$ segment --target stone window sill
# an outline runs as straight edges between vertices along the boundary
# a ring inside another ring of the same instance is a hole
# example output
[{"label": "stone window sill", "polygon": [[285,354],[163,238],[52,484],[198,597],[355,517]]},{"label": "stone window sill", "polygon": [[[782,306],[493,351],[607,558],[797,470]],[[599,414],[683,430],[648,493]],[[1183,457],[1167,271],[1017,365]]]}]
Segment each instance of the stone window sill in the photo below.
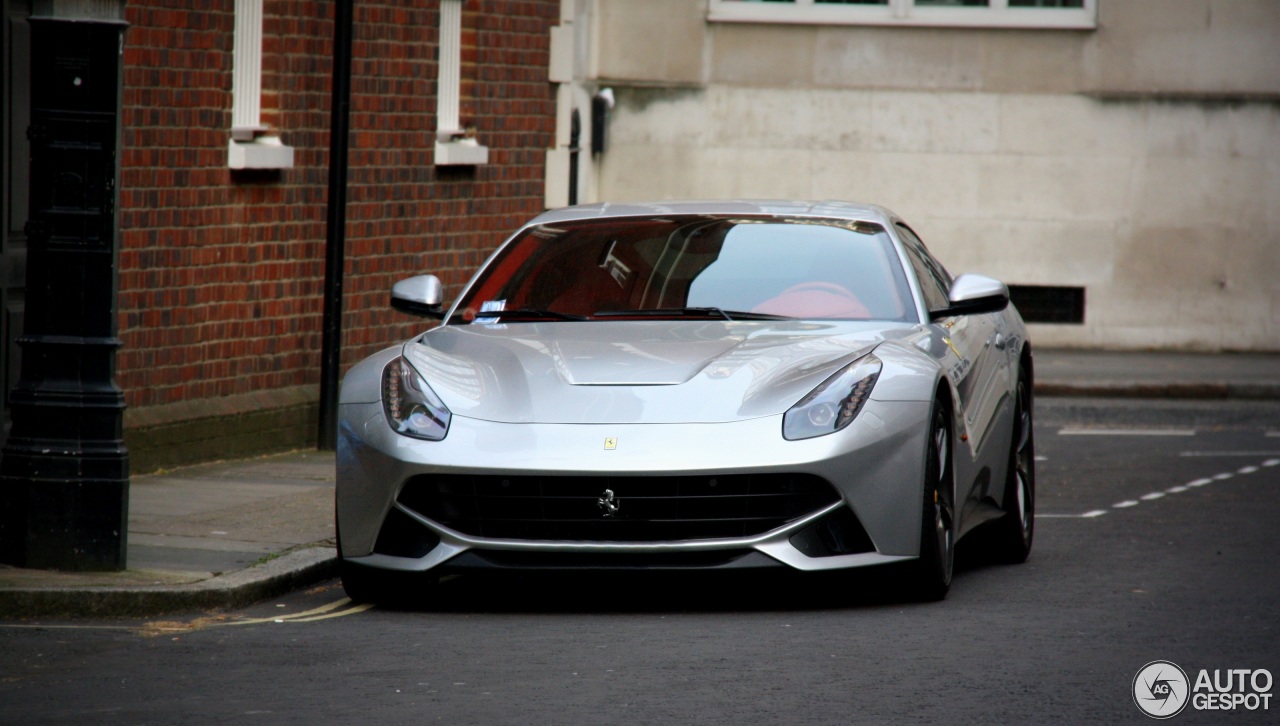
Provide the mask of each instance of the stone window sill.
[{"label": "stone window sill", "polygon": [[436,140],[434,162],[436,166],[473,166],[488,164],[488,147],[481,145],[474,139],[465,138],[447,141]]},{"label": "stone window sill", "polygon": [[277,136],[259,136],[251,140],[230,140],[228,148],[228,166],[232,169],[288,169],[294,167],[294,149],[283,144]]}]

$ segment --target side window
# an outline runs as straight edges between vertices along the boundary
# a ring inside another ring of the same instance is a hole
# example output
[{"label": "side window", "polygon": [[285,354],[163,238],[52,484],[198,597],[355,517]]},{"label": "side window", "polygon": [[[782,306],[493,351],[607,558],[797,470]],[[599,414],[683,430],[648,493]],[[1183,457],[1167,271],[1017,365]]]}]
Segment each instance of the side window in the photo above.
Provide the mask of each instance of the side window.
[{"label": "side window", "polygon": [[932,311],[943,309],[949,306],[948,294],[951,282],[950,276],[946,271],[927,251],[920,239],[909,228],[899,223],[896,227],[902,240],[909,259],[918,280],[928,308]]}]

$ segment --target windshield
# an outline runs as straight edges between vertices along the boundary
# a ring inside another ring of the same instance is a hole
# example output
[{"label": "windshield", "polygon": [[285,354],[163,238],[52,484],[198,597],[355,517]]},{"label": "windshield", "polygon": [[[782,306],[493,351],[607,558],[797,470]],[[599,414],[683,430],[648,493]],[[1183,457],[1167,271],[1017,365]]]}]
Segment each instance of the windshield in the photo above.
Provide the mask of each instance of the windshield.
[{"label": "windshield", "polygon": [[679,216],[663,218],[633,218],[579,221],[530,228],[513,240],[491,261],[465,295],[449,322],[453,324],[561,320],[615,320],[629,317],[666,318],[873,320],[916,322],[916,316],[904,274],[887,233],[879,225],[843,220]]}]

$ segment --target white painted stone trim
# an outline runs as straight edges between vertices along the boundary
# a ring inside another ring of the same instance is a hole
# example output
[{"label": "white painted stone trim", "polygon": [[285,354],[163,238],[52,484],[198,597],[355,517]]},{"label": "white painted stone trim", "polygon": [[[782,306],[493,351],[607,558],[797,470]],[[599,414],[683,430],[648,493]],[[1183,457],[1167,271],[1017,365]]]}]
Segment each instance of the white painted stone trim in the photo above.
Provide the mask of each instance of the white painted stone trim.
[{"label": "white painted stone trim", "polygon": [[462,0],[441,0],[439,27],[439,50],[437,104],[437,137],[442,138],[463,132],[460,126],[461,36]]},{"label": "white painted stone trim", "polygon": [[294,149],[283,144],[278,137],[263,135],[248,141],[230,140],[228,148],[228,167],[232,169],[279,169],[294,168]]},{"label": "white painted stone trim", "polygon": [[232,115],[232,138],[242,140],[251,140],[253,136],[265,130],[260,123],[262,47],[263,0],[236,0],[233,48]]},{"label": "white painted stone trim", "polygon": [[232,169],[276,169],[293,167],[294,152],[261,123],[261,99],[263,0],[236,0],[233,47],[232,116],[231,137],[228,148],[228,167]]},{"label": "white painted stone trim", "polygon": [[473,166],[488,164],[488,148],[469,135],[462,127],[460,117],[462,20],[462,10],[463,0],[441,0],[439,24],[439,55],[437,93],[436,136],[434,162],[436,166]]},{"label": "white painted stone trim", "polygon": [[1093,29],[1097,27],[1097,0],[1084,0],[1084,8],[1025,8],[1008,6],[1008,0],[991,0],[989,7],[943,7],[917,6],[913,0],[892,0],[886,5],[860,5],[820,4],[810,0],[795,0],[791,3],[771,2],[753,2],[749,0],[708,0],[708,20],[712,22],[751,22],[805,24],[946,27],[1029,28],[1064,29]]},{"label": "white painted stone trim", "polygon": [[479,144],[476,140],[464,138],[450,141],[436,141],[434,163],[438,166],[471,166],[488,164],[488,147]]}]

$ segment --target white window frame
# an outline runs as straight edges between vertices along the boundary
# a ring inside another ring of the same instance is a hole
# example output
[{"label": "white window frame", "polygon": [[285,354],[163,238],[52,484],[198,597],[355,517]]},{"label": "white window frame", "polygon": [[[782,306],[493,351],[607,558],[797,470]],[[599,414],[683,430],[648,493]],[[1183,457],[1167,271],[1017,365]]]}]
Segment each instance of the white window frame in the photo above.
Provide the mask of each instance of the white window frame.
[{"label": "white window frame", "polygon": [[294,149],[283,144],[278,136],[261,123],[261,99],[263,0],[236,0],[233,43],[232,87],[232,123],[228,148],[228,166],[233,169],[275,169],[292,168],[294,164]]},{"label": "white window frame", "polygon": [[915,0],[889,0],[888,5],[853,5],[817,3],[813,0],[794,0],[790,2],[757,2],[749,0],[708,0],[708,19],[713,22],[747,22],[844,25],[1055,29],[1095,29],[1097,25],[1097,0],[1084,0],[1084,8],[1010,7],[1008,0],[991,0],[988,7],[931,6],[917,5]]},{"label": "white window frame", "polygon": [[463,129],[460,120],[462,32],[462,8],[464,0],[441,0],[438,30],[438,71],[436,101],[436,134],[434,162],[437,166],[455,165],[468,166],[488,164],[488,148],[478,143],[474,136],[474,130]]}]

